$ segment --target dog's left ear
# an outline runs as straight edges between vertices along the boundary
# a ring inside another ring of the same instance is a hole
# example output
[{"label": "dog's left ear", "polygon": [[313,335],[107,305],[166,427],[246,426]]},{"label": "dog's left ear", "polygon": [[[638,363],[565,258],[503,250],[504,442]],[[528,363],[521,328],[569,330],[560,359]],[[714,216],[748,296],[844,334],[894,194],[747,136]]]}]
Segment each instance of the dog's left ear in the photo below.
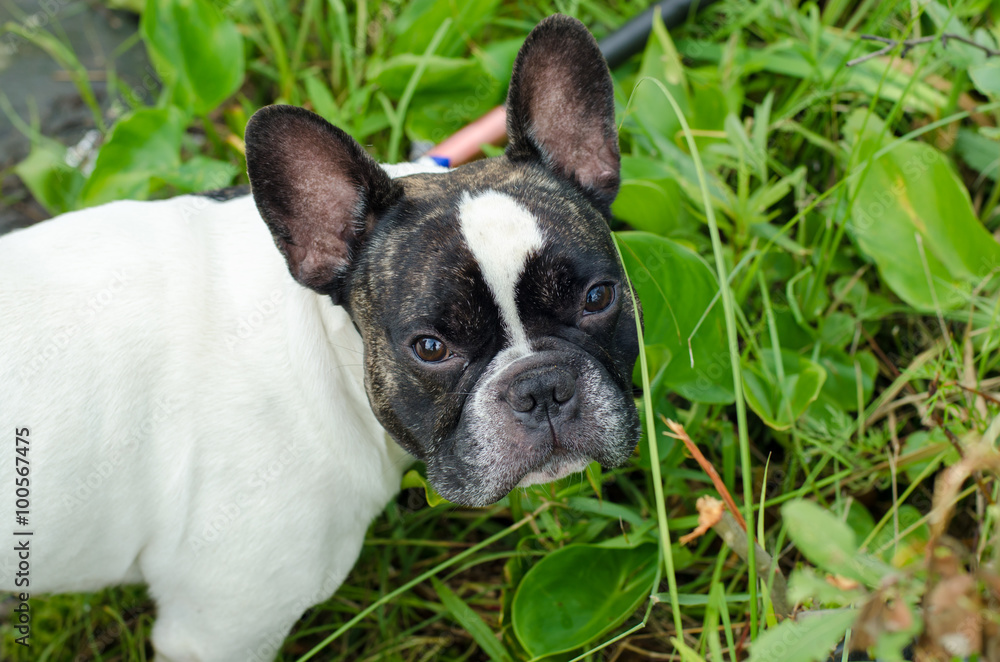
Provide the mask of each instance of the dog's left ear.
[{"label": "dog's left ear", "polygon": [[595,39],[581,22],[570,17],[558,14],[543,19],[528,36],[515,61],[507,101],[508,157],[514,161],[538,159],[558,174],[573,181],[606,213],[618,191],[620,180],[620,154],[614,116],[613,86],[607,64]]},{"label": "dog's left ear", "polygon": [[247,125],[245,137],[248,174],[255,203],[285,258],[292,276],[300,283],[320,293],[330,295],[337,304],[344,298],[343,286],[355,254],[377,220],[398,198],[400,189],[377,163],[352,137],[312,112],[294,106],[276,105],[263,108],[253,115]]}]

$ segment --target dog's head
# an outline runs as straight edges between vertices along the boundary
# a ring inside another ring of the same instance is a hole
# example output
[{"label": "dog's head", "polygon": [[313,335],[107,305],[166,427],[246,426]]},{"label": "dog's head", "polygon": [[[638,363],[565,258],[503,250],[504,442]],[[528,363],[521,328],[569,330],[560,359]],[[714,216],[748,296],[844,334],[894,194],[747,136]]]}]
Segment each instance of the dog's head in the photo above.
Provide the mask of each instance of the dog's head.
[{"label": "dog's head", "polygon": [[582,469],[592,460],[615,467],[627,461],[640,434],[630,380],[638,350],[633,302],[607,223],[621,177],[611,78],[595,40],[578,20],[555,15],[540,23],[526,40],[515,62],[507,103],[508,146],[504,155],[439,173],[391,179],[351,137],[308,111],[283,105],[262,109],[251,119],[246,132],[248,169],[255,200],[296,280],[346,306],[364,339],[366,388],[376,416],[399,444],[426,464],[430,481],[449,501],[482,506],[500,499],[516,486],[549,481]]}]

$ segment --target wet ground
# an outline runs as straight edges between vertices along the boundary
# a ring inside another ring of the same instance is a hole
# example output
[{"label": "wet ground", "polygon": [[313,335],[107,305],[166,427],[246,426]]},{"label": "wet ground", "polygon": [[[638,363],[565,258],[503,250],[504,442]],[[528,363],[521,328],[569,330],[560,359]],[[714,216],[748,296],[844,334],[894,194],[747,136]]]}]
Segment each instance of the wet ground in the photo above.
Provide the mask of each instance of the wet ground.
[{"label": "wet ground", "polygon": [[[108,118],[123,108],[120,96],[108,94],[108,71],[113,71],[130,89],[143,91],[150,87],[151,73],[142,43],[138,41],[120,53],[115,52],[137,31],[137,16],[128,13],[108,10],[101,2],[74,0],[0,0],[0,93],[8,99],[14,113],[29,125],[36,125],[42,134],[69,146],[101,136],[92,132],[97,127],[93,115],[63,67],[46,52],[28,40],[5,29],[5,25],[12,23],[30,30],[46,30],[71,49],[85,68],[104,116]],[[30,138],[19,131],[0,97],[0,174],[7,173],[0,182],[0,234],[47,218],[48,214],[9,170],[30,152]]]}]

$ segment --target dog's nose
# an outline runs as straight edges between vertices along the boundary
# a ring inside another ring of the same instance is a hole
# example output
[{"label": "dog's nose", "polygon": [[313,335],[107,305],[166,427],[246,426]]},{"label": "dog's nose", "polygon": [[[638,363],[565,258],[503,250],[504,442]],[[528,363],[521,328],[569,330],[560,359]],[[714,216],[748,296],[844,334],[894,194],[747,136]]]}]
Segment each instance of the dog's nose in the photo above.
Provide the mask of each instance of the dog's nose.
[{"label": "dog's nose", "polygon": [[576,375],[563,367],[555,366],[545,366],[526,371],[513,380],[507,390],[506,399],[518,418],[525,422],[541,422],[549,418],[555,418],[573,398],[576,392]]}]

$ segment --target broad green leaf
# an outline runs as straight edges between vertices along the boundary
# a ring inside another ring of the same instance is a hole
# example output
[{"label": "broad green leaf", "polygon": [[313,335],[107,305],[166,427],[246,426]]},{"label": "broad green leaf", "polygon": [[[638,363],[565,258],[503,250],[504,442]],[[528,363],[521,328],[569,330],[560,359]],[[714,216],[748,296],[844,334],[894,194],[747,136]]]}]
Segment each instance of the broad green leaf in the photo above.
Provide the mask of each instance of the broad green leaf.
[{"label": "broad green leaf", "polygon": [[569,497],[568,502],[569,507],[575,510],[630,523],[635,527],[641,526],[644,521],[642,514],[632,507],[605,500],[600,501],[589,497]]},{"label": "broad green leaf", "polygon": [[786,503],[782,508],[781,512],[790,537],[802,553],[819,568],[828,572],[839,572],[842,567],[848,566],[859,550],[854,532],[842,521],[826,509],[811,501],[797,500]]},{"label": "broad green leaf", "polygon": [[226,187],[230,185],[239,172],[239,168],[231,163],[199,155],[183,163],[175,170],[161,174],[159,178],[183,192],[199,192],[210,191]]},{"label": "broad green leaf", "polygon": [[[848,276],[840,276],[830,290],[842,297],[844,302],[852,306],[856,315],[859,320],[877,320],[894,313],[909,312],[909,308],[900,303],[894,303],[886,296],[870,291],[863,280],[855,280]],[[873,327],[866,325],[870,333]]]},{"label": "broad green leaf", "polygon": [[131,113],[116,123],[107,141],[100,150],[94,168],[81,193],[80,202],[81,206],[92,206],[124,198],[142,199],[150,195],[152,178],[165,178],[180,166],[180,146],[185,124],[185,115],[174,106],[163,109],[144,108]]},{"label": "broad green leaf", "polygon": [[489,627],[472,608],[436,577],[431,577],[431,581],[434,588],[444,605],[454,618],[456,622],[464,628],[492,662],[508,662],[512,659]]},{"label": "broad green leaf", "polygon": [[826,371],[819,365],[792,352],[782,350],[781,357],[784,379],[780,384],[774,353],[772,349],[763,349],[761,361],[747,361],[743,367],[744,386],[747,403],[768,426],[780,430],[789,429],[803,415],[810,404],[817,398],[826,379]]},{"label": "broad green leaf", "polygon": [[[664,371],[671,362],[673,358],[673,354],[668,346],[661,344],[655,344],[645,343],[645,349],[648,372],[652,383],[660,381],[664,378]],[[638,361],[633,372],[633,381],[637,384],[641,384],[641,366]]]},{"label": "broad green leaf", "polygon": [[[671,360],[660,371],[659,382],[690,400],[707,403],[728,403],[733,401],[732,375],[721,302],[713,302],[718,286],[713,272],[696,253],[669,239],[642,232],[619,232],[617,236],[626,268],[642,304],[645,329],[644,334],[647,345],[664,347]],[[692,334],[690,352],[687,340]]]},{"label": "broad green leaf", "polygon": [[858,615],[857,610],[842,610],[809,616],[808,613],[800,614],[798,620],[786,620],[774,628],[769,629],[750,645],[750,662],[816,662],[827,659],[830,653],[852,624]]},{"label": "broad green leaf", "polygon": [[475,89],[466,89],[456,88],[450,91],[432,91],[413,95],[412,108],[407,114],[406,121],[406,129],[411,138],[431,140],[437,144],[473,120],[487,113],[502,102],[503,90],[497,81],[490,78],[482,78]]},{"label": "broad green leaf", "polygon": [[572,650],[585,645],[621,623],[633,613],[649,594],[656,573],[658,556],[656,544],[647,544],[634,548],[607,548],[585,545],[571,545],[551,553],[538,562],[522,579],[512,604],[512,620],[515,636],[533,658]]},{"label": "broad green leaf", "polygon": [[863,539],[867,537],[874,528],[875,522],[873,517],[866,507],[856,500],[851,502],[845,522],[854,533],[857,539]]},{"label": "broad green leaf", "polygon": [[376,61],[369,67],[369,79],[376,84],[391,98],[398,98],[402,95],[414,72],[421,62],[426,60],[426,65],[415,90],[415,94],[436,93],[458,95],[475,95],[477,88],[484,95],[490,95],[496,84],[494,79],[486,71],[479,60],[464,58],[452,58],[435,55],[427,56],[405,53],[391,58],[383,62]]},{"label": "broad green leaf", "polygon": [[74,209],[85,179],[78,169],[69,166],[66,162],[67,148],[54,140],[39,135],[33,138],[32,149],[28,156],[17,165],[14,170],[37,200],[53,215],[63,213]]},{"label": "broad green leaf", "polygon": [[681,58],[661,20],[658,16],[653,22],[653,27],[643,55],[630,108],[636,119],[646,132],[672,142],[680,128],[680,121],[660,88],[649,80],[643,81],[647,77],[660,82],[674,97],[686,117],[689,113],[689,93]]},{"label": "broad green leaf", "polygon": [[[808,255],[810,250],[787,235],[787,232],[783,232],[777,227],[768,223],[753,223],[749,226],[750,234],[765,239],[769,242],[773,242],[793,255]],[[784,255],[781,253],[770,253],[763,259],[772,261],[779,256]],[[781,278],[778,280],[787,280],[787,278]],[[786,255],[784,259],[789,259]]]},{"label": "broad green leaf", "polygon": [[819,359],[819,364],[826,370],[827,378],[821,390],[821,397],[828,400],[845,412],[858,411],[858,375],[854,365],[856,361],[860,369],[862,404],[866,405],[873,394],[874,382],[878,368],[877,361],[870,352],[860,351],[852,357],[840,350],[826,349]]},{"label": "broad green leaf", "polygon": [[635,229],[661,235],[673,234],[690,220],[684,205],[685,197],[671,172],[660,163],[659,159],[634,157],[626,155],[622,157],[622,183],[611,210],[615,216]]},{"label": "broad green leaf", "polygon": [[656,157],[647,157],[635,156],[624,154],[621,158],[621,172],[623,178],[644,179],[656,180],[663,179],[668,179],[674,176],[674,172],[668,164]]},{"label": "broad green leaf", "polygon": [[243,40],[235,23],[224,17],[218,9],[205,0],[147,0],[140,24],[140,31],[158,75],[172,94],[172,101],[181,108],[199,115],[208,113],[238,89],[244,78],[244,53]]},{"label": "broad green leaf", "polygon": [[790,538],[805,557],[823,571],[857,580],[869,586],[875,586],[891,570],[879,561],[865,554],[860,553],[854,532],[847,525],[828,510],[810,501],[799,500],[786,503],[780,510]]},{"label": "broad green leaf", "polygon": [[[906,662],[912,658],[912,645],[924,629],[923,624],[923,619],[913,618],[909,627],[901,631],[884,631],[880,634],[870,652],[871,658],[883,662]],[[969,660],[974,660],[977,656],[970,656]],[[962,658],[951,658],[956,661]]]},{"label": "broad green leaf", "polygon": [[[865,177],[849,179],[851,195],[855,198],[848,226],[862,251],[874,260],[884,281],[904,301],[921,310],[951,309],[964,305],[970,288],[1000,265],[1000,245],[984,228],[973,210],[967,189],[952,168],[946,156],[930,145],[909,141],[897,146],[872,163]],[[869,127],[864,136],[857,136],[862,111],[858,110],[844,128],[858,141],[857,150],[862,161],[874,155],[883,145],[877,134],[881,122],[873,116],[869,118]]]},{"label": "broad green leaf", "polygon": [[813,568],[805,567],[793,571],[788,581],[788,599],[793,604],[800,604],[809,599],[814,600],[814,606],[848,605],[861,599],[864,595],[864,591],[859,588],[848,590],[839,588],[827,580],[827,575],[818,573]]},{"label": "broad green leaf", "polygon": [[483,66],[483,60],[472,58],[452,58],[435,55],[427,56],[405,53],[371,65],[369,72],[370,79],[390,98],[401,98],[418,65],[424,66],[407,114],[405,128],[410,138],[438,142],[455,132],[470,121],[483,115],[502,101],[503,89],[500,84]]},{"label": "broad green leaf", "polygon": [[855,318],[845,313],[834,312],[820,319],[820,332],[819,341],[826,347],[841,349],[852,341],[857,329]]},{"label": "broad green leaf", "polygon": [[674,227],[677,214],[682,207],[677,184],[669,180],[652,181],[646,180],[627,179],[622,181],[617,198],[612,206],[612,211],[616,217],[638,230],[644,231],[667,236]]},{"label": "broad green leaf", "polygon": [[356,123],[356,129],[350,134],[357,140],[362,141],[369,136],[390,127],[390,122],[388,116],[383,112],[373,112],[365,115],[363,119]]},{"label": "broad green leaf", "polygon": [[1000,96],[1000,62],[994,59],[990,59],[981,63],[972,65],[968,67],[968,72],[971,79],[979,91],[985,95],[995,97]]},{"label": "broad green leaf", "polygon": [[393,52],[423,53],[436,31],[445,19],[452,18],[452,23],[438,49],[439,55],[456,56],[465,52],[468,43],[475,41],[486,24],[495,16],[501,0],[470,0],[459,2],[452,0],[416,0],[404,5],[405,10],[389,24],[391,30],[396,36],[393,46]]},{"label": "broad green leaf", "polygon": [[[728,115],[739,111],[742,106],[742,95],[736,84],[732,84],[733,89],[728,92],[723,89],[722,73],[717,70],[700,69],[697,77],[693,76],[688,79],[691,91],[690,108],[686,116],[690,121],[691,129],[703,131],[721,131],[725,124],[725,120]],[[698,135],[695,142],[701,150],[714,143],[723,142],[726,138]]]},{"label": "broad green leaf", "polygon": [[500,40],[481,45],[482,51],[474,54],[479,60],[488,74],[498,81],[505,92],[512,75],[513,64],[524,41],[523,37],[514,39]]},{"label": "broad green leaf", "polygon": [[[812,347],[815,342],[814,336],[807,324],[801,326],[791,308],[774,306],[773,310],[775,321],[775,326],[781,348],[786,351],[794,351],[798,352],[805,351]],[[765,333],[761,339],[764,347],[771,347],[770,333]]]},{"label": "broad green leaf", "polygon": [[662,157],[642,157],[623,155],[621,161],[622,184],[612,207],[613,214],[619,219],[629,224],[631,228],[665,236],[684,234],[701,230],[702,224],[694,219],[685,205],[686,196],[677,180],[677,173],[665,164]]},{"label": "broad green leaf", "polygon": [[973,130],[959,127],[955,145],[955,149],[961,157],[969,166],[992,180],[997,181],[1000,168],[1000,141]]},{"label": "broad green leaf", "polygon": [[423,490],[428,506],[434,507],[443,503],[449,503],[445,498],[441,497],[423,475],[415,469],[410,469],[404,475],[401,481],[400,489],[418,488]]},{"label": "broad green leaf", "polygon": [[331,123],[340,127],[342,123],[341,113],[331,91],[325,82],[313,72],[303,78],[308,98],[312,105],[314,111]]}]

